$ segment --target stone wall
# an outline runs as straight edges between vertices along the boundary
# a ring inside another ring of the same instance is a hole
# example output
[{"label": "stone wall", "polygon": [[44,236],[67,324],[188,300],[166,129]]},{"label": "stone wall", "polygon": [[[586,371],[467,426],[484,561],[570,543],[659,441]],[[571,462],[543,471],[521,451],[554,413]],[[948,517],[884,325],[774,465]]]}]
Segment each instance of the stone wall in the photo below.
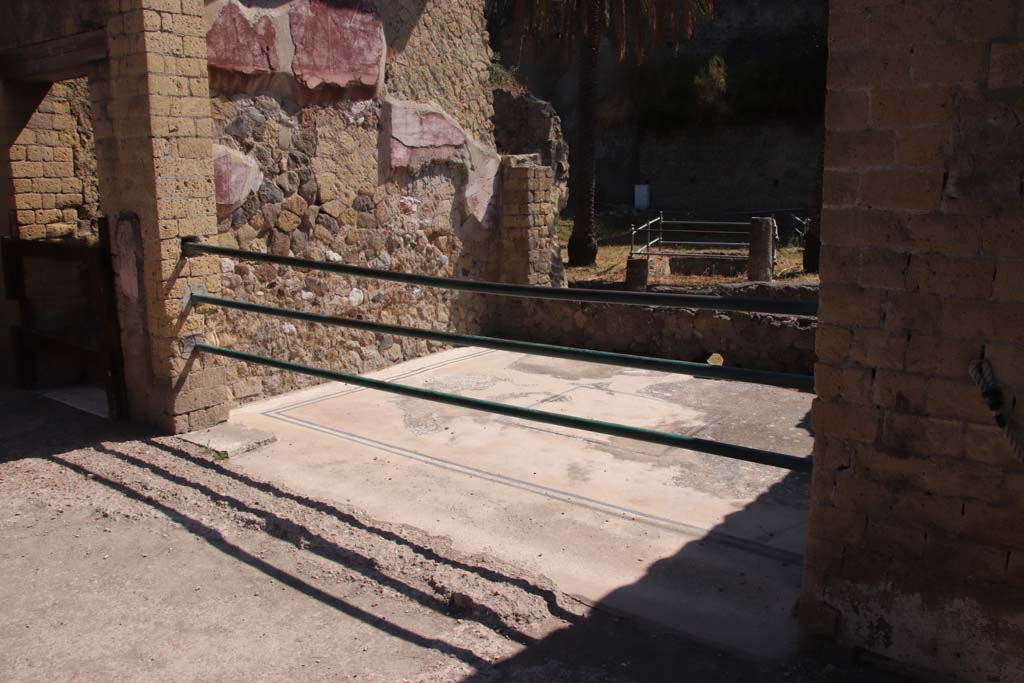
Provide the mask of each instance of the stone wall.
[{"label": "stone wall", "polygon": [[[500,335],[530,341],[698,362],[705,362],[714,354],[720,354],[727,365],[741,367],[805,374],[812,374],[814,361],[815,324],[813,319],[726,311],[657,308],[538,300],[511,300],[504,304],[498,328]],[[756,290],[745,287],[704,293],[786,299],[812,297],[815,291],[790,291],[785,287],[761,287]]]},{"label": "stone wall", "polygon": [[[715,0],[715,19],[698,25],[695,35],[678,52],[653,45],[640,64],[621,60],[615,46],[605,41],[599,62],[600,130],[597,151],[598,202],[604,206],[633,205],[635,183],[650,183],[655,208],[698,213],[704,218],[725,212],[814,207],[819,197],[818,168],[822,139],[821,112],[823,59],[828,0]],[[573,141],[577,124],[577,54],[549,39],[541,46],[527,44],[517,66],[518,45],[510,21],[501,35],[504,61],[534,94],[550,102],[561,115],[567,138]],[[703,124],[679,125],[695,118],[690,112],[698,95],[691,87],[695,74],[683,65],[704,64],[715,55],[726,58],[728,92],[783,111],[733,120],[729,110],[706,116]],[[751,80],[747,73],[770,70],[779,62],[777,88]],[[815,72],[814,86],[794,91],[798,86],[807,70]]]},{"label": "stone wall", "polygon": [[482,0],[446,0],[442,2],[426,0],[377,0],[385,31],[389,53],[387,68],[386,89],[390,96],[406,100],[436,103],[473,137],[493,149],[493,100],[489,83],[490,49]]},{"label": "stone wall", "polygon": [[569,146],[564,137],[560,118],[551,104],[535,97],[528,92],[515,92],[497,87],[494,91],[494,119],[496,144],[500,153],[513,155],[536,154],[540,156],[541,163],[554,169],[556,178],[567,180],[569,175]]},{"label": "stone wall", "polygon": [[[22,239],[95,238],[99,205],[96,159],[87,83],[85,79],[77,79],[46,86],[31,87],[25,95],[27,105],[33,108],[27,121],[19,122],[11,133],[8,144],[10,159],[13,233]],[[34,93],[46,94],[38,104]]]},{"label": "stone wall", "polygon": [[[499,158],[495,150],[487,67],[490,57],[481,3],[386,0],[337,6],[312,0],[297,0],[265,7],[224,0],[206,5],[212,81],[219,227],[216,242],[236,248],[414,273],[487,280],[499,278],[498,206],[500,201]],[[479,332],[490,328],[490,311],[478,296],[225,260],[221,264],[221,279],[226,295],[271,305],[419,327]],[[419,340],[385,337],[235,312],[212,311],[209,338],[227,346],[342,371],[365,372],[423,354],[436,347]],[[303,386],[313,379],[231,363],[227,381],[234,403]],[[311,33],[310,25],[332,26],[332,32]],[[249,46],[240,44],[238,36],[248,36]]]},{"label": "stone wall", "polygon": [[1012,413],[1013,427],[1020,435],[1024,389],[1024,156],[1024,93],[1020,55],[1024,53],[1024,8],[1019,0],[873,2],[832,0],[831,15],[820,327],[818,337],[815,468],[803,598],[804,621],[811,633],[918,668],[969,681],[1022,681],[1024,670],[1024,464],[1017,461],[968,376],[968,361],[988,358]]},{"label": "stone wall", "polygon": [[[186,302],[189,291],[219,291],[220,277],[216,258],[182,259],[181,239],[205,237],[216,232],[207,55],[202,0],[121,0],[117,2],[84,2],[40,3],[35,0],[8,0],[0,11],[0,18],[9,19],[0,30],[0,51],[4,55],[5,77],[0,104],[4,114],[3,208],[25,201],[40,204],[14,217],[31,237],[69,237],[94,218],[97,187],[101,212],[110,219],[115,285],[131,419],[171,432],[197,429],[225,419],[227,391],[219,364],[193,357],[191,343],[208,325],[201,311],[188,316]],[[87,77],[88,100],[82,81],[50,87],[50,83]],[[96,161],[83,151],[89,146],[90,118]],[[29,281],[47,276],[33,269]],[[9,309],[2,312],[3,322],[10,323]]]}]

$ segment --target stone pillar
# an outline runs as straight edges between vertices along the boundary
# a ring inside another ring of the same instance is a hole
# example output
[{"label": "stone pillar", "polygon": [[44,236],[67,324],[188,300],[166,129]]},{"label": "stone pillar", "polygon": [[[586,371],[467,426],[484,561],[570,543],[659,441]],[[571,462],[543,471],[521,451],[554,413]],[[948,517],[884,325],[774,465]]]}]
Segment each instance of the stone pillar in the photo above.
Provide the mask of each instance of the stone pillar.
[{"label": "stone pillar", "polygon": [[515,155],[502,158],[502,217],[500,222],[501,240],[500,272],[502,282],[560,287],[567,286],[561,258],[561,247],[555,230],[560,211],[566,199],[564,184],[557,180],[554,168],[542,165],[539,155]]},{"label": "stone pillar", "polygon": [[649,279],[650,263],[650,259],[646,257],[636,257],[627,259],[627,265],[625,286],[627,290],[634,291],[647,291]]},{"label": "stone pillar", "polygon": [[773,281],[774,265],[774,246],[775,224],[773,218],[752,218],[748,265],[748,277],[749,281],[768,282]]},{"label": "stone pillar", "polygon": [[915,668],[925,680],[1023,681],[1024,673],[1024,471],[967,372],[970,362],[985,357],[991,364],[1019,439],[1024,433],[1024,209],[1021,199],[1024,34],[1014,37],[1020,0],[878,3],[869,14],[861,1],[834,0],[831,5],[822,226],[821,305],[817,335],[814,466],[801,613],[808,632]]},{"label": "stone pillar", "polygon": [[102,209],[110,219],[131,417],[168,431],[182,432],[207,426],[226,419],[228,395],[223,370],[209,359],[191,358],[191,342],[202,336],[206,327],[203,315],[185,315],[188,292],[220,290],[219,262],[213,257],[182,259],[181,242],[184,237],[205,237],[216,233],[212,151],[212,127],[207,70],[207,53],[202,0],[123,0],[114,4],[107,26],[109,61],[97,68],[90,78]]}]

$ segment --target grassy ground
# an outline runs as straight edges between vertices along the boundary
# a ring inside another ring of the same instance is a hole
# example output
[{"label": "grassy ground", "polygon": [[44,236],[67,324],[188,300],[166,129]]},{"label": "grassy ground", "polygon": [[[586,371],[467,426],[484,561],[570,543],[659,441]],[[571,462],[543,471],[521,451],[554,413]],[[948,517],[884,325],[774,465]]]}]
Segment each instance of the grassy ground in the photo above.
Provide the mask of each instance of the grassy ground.
[{"label": "grassy ground", "polygon": [[[629,226],[618,217],[598,216],[597,232],[600,249],[595,266],[583,268],[567,268],[567,276],[570,282],[600,281],[605,282],[624,282],[629,251]],[[775,279],[789,282],[812,283],[819,281],[817,275],[805,273],[802,266],[803,250],[799,247],[784,247],[780,251]],[[746,282],[746,275],[730,276],[715,275],[711,276],[695,276],[667,274],[667,263],[664,268],[651,267],[649,284],[672,285],[699,285]],[[569,261],[566,246],[574,224],[570,218],[559,221],[558,234],[563,247],[562,252],[564,262]],[[680,254],[697,252],[693,250],[678,250]],[[655,257],[651,260],[664,259],[664,257]]]}]

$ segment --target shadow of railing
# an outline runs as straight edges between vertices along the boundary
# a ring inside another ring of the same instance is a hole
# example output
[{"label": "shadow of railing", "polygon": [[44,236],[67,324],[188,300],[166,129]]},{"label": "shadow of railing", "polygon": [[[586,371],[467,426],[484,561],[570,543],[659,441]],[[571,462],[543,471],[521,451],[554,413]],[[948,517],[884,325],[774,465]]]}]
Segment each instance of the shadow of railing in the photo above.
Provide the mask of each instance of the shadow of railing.
[{"label": "shadow of railing", "polygon": [[[341,510],[251,479],[155,438],[151,431],[130,424],[107,421],[22,391],[0,392],[0,461],[34,458],[49,461],[150,508],[206,542],[210,546],[282,584],[389,635],[478,667],[485,660],[471,649],[420,634],[356,606],[316,586],[234,542],[187,508],[190,500],[203,500],[253,521],[255,530],[294,544],[313,555],[444,616],[478,623],[506,639],[525,645],[534,640],[492,609],[476,600],[469,607],[411,584],[378,565],[378,559],[326,537],[324,533],[342,532],[359,531],[407,549],[432,562],[509,585],[539,598],[571,619],[572,615],[558,607],[554,593],[503,573],[442,554],[395,531],[378,528]],[[291,511],[269,510],[274,499],[283,499],[330,519],[330,528],[320,533],[309,527],[311,520]],[[158,478],[175,489],[184,489],[197,495],[162,495],[132,482],[138,474],[144,482]],[[269,496],[270,500],[249,499],[249,491]],[[202,475],[202,471],[223,476],[223,481]]]},{"label": "shadow of railing", "polygon": [[88,478],[130,499],[147,505],[205,541],[212,547],[224,553],[275,580],[346,615],[373,627],[389,635],[424,648],[434,649],[469,664],[477,664],[482,658],[467,648],[458,647],[437,639],[427,638],[358,607],[314,586],[226,540],[219,531],[127,485],[105,477],[85,467],[57,455],[50,455],[46,459]]},{"label": "shadow of railing", "polygon": [[[272,536],[297,545],[305,551],[346,568],[380,585],[391,589],[427,608],[444,614],[449,610],[450,604],[385,573],[379,569],[374,559],[350,548],[342,547],[298,522],[247,503],[235,497],[218,491],[210,486],[193,481],[156,465],[107,446],[97,445],[94,449],[179,486],[191,489],[219,505],[225,505],[233,511],[247,514],[259,520],[263,531]],[[477,605],[472,612],[462,615],[463,619],[473,620],[490,627],[502,635],[521,644],[532,642],[532,638],[505,623],[501,616],[486,606]]]},{"label": "shadow of railing", "polygon": [[373,534],[381,539],[409,549],[424,559],[475,575],[492,582],[506,584],[543,599],[552,616],[571,622],[580,617],[560,606],[555,591],[540,587],[525,579],[513,577],[491,568],[472,564],[440,554],[435,550],[402,536],[395,532],[372,525],[327,503],[287,491],[267,482],[263,482],[228,468],[216,462],[196,456],[184,450],[150,439],[145,442],[194,465],[230,479],[260,492],[295,503],[310,510],[333,518],[344,525]]}]

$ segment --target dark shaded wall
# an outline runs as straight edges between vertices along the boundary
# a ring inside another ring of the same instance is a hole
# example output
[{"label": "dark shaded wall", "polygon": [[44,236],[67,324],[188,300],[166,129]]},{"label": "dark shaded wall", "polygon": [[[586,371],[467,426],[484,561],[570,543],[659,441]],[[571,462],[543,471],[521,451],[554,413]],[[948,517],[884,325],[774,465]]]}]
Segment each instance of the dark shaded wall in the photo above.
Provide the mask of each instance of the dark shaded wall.
[{"label": "dark shaded wall", "polygon": [[925,671],[919,679],[1010,683],[1024,680],[1024,461],[998,427],[970,373],[969,362],[983,358],[989,361],[1014,441],[1024,443],[1024,143],[1024,2],[935,0],[882,3],[868,12],[861,0],[832,0],[819,324],[817,336],[814,467],[802,610],[807,630],[851,649],[861,649]]},{"label": "dark shaded wall", "polygon": [[[607,43],[602,51],[600,82],[600,132],[598,144],[598,203],[603,206],[632,204],[635,183],[650,182],[655,208],[712,213],[815,206],[818,201],[818,167],[823,134],[827,17],[827,0],[719,0],[714,20],[698,26],[696,36],[675,55],[669,48],[654,49],[641,64],[619,62],[617,52]],[[576,129],[577,56],[547,39],[541,47],[527,41],[517,67],[509,25],[491,24],[505,62],[538,97],[551,101],[563,119],[567,139],[573,143]],[[694,80],[715,55],[725,59],[727,89],[702,105]]]}]

